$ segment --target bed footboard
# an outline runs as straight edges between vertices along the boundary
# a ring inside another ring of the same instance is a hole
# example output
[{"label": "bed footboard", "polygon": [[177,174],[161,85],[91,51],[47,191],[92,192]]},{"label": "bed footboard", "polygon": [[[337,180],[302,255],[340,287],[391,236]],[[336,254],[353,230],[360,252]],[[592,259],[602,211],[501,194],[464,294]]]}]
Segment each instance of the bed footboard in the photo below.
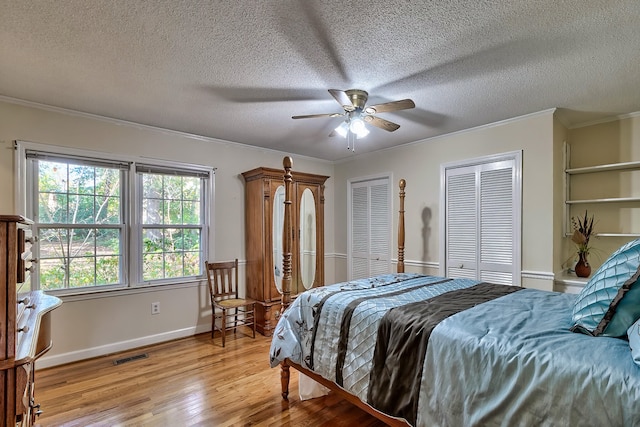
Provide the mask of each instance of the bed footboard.
[{"label": "bed footboard", "polygon": [[282,395],[283,399],[288,401],[290,373],[290,367],[294,367],[299,372],[311,378],[346,400],[368,413],[384,422],[388,425],[394,427],[407,427],[408,423],[403,419],[396,418],[383,413],[375,409],[362,401],[356,396],[351,394],[336,384],[326,379],[314,372],[288,360],[290,359],[285,359],[281,364],[281,373]]}]

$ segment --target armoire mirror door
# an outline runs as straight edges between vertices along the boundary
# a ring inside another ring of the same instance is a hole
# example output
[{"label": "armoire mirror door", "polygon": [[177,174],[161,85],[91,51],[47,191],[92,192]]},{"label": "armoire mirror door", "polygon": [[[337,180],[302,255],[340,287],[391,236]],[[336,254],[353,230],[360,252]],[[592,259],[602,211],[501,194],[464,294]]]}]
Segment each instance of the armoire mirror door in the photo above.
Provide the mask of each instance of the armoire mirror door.
[{"label": "armoire mirror door", "polygon": [[264,208],[265,218],[264,243],[265,247],[264,256],[262,260],[264,269],[262,273],[264,288],[264,301],[279,302],[281,297],[282,271],[282,230],[284,222],[284,186],[280,180],[274,179],[270,179],[268,183],[265,183],[264,192]]},{"label": "armoire mirror door", "polygon": [[316,210],[313,192],[309,188],[305,188],[302,192],[299,207],[300,211],[299,216],[300,219],[299,242],[300,281],[304,289],[309,289],[313,287],[316,270],[316,257],[317,253],[316,242]]},{"label": "armoire mirror door", "polygon": [[311,288],[324,285],[324,202],[324,185],[305,181],[300,177],[300,181],[295,181],[296,176],[294,173],[295,189],[295,201],[297,220],[297,230],[295,230],[294,249],[297,254],[297,262],[292,275],[292,295],[299,293]]},{"label": "armoire mirror door", "polygon": [[274,193],[273,214],[272,237],[273,248],[272,257],[273,270],[275,285],[279,293],[282,294],[283,258],[283,238],[284,216],[284,208],[285,190],[283,185],[279,185]]}]

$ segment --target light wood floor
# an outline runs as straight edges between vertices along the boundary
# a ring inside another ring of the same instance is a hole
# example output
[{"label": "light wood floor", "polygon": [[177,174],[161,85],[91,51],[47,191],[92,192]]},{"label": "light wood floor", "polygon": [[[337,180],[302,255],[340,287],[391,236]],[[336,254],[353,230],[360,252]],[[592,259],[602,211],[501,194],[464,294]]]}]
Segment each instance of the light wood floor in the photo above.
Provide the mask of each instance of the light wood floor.
[{"label": "light wood floor", "polygon": [[[257,334],[255,340],[240,333],[227,337],[226,348],[222,348],[218,337],[213,343],[209,333],[81,362],[36,371],[36,400],[44,411],[38,422],[44,427],[55,426],[291,426],[385,426],[381,422],[349,403],[332,394],[316,399],[300,401],[298,394],[298,374],[292,369],[289,402],[283,401],[280,394],[280,368],[269,369],[269,353],[270,339]],[[115,366],[114,359],[147,353],[149,358],[136,360]]]}]

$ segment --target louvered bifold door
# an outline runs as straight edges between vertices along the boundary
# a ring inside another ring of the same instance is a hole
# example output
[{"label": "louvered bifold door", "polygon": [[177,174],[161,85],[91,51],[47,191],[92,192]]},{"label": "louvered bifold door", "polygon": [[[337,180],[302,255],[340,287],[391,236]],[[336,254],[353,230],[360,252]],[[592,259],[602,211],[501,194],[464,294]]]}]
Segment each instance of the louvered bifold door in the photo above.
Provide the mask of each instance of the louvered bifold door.
[{"label": "louvered bifold door", "polygon": [[477,236],[478,220],[476,170],[474,166],[446,170],[446,265],[445,276],[453,278],[477,278],[477,249],[478,245]]},{"label": "louvered bifold door", "polygon": [[373,276],[390,272],[390,237],[391,233],[390,206],[390,191],[389,180],[384,179],[371,182],[370,191],[370,267],[369,276]]},{"label": "louvered bifold door", "polygon": [[512,161],[504,161],[482,166],[480,172],[480,210],[480,250],[479,279],[486,282],[505,284],[514,284],[514,255],[516,251],[514,245],[514,205],[514,169]]},{"label": "louvered bifold door", "polygon": [[349,246],[349,266],[350,280],[382,274],[389,273],[391,268],[391,215],[390,182],[387,178],[351,183],[351,196]]},{"label": "louvered bifold door", "polygon": [[454,278],[463,277],[501,284],[519,284],[518,275],[520,211],[518,207],[520,198],[517,176],[516,160],[508,159],[472,165],[448,168],[445,172],[445,227],[445,275]]},{"label": "louvered bifold door", "polygon": [[351,230],[351,242],[350,247],[351,251],[350,260],[350,279],[354,279],[368,277],[369,269],[369,189],[367,185],[362,183],[356,183],[351,185],[351,220],[350,224]]}]

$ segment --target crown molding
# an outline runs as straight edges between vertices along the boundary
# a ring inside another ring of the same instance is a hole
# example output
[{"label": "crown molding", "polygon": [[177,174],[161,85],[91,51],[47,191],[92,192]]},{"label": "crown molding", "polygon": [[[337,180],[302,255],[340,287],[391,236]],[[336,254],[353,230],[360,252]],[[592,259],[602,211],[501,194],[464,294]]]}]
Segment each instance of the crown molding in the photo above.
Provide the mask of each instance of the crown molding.
[{"label": "crown molding", "polygon": [[[152,131],[185,138],[207,142],[230,146],[243,147],[241,148],[256,150],[290,156],[294,154],[269,148],[256,146],[233,141],[224,140],[186,132],[150,125],[100,115],[36,102],[0,95],[0,102],[4,102],[21,106],[38,109],[71,116],[84,118],[101,121],[120,126],[126,126],[142,130]],[[302,158],[318,162],[329,164],[333,164],[333,162],[326,160],[303,155],[295,154],[296,158]]]},{"label": "crown molding", "polygon": [[617,121],[631,118],[640,117],[640,111],[637,112],[621,114],[605,118],[593,120],[577,124],[571,126],[567,126],[568,129],[576,129],[585,127]]}]

